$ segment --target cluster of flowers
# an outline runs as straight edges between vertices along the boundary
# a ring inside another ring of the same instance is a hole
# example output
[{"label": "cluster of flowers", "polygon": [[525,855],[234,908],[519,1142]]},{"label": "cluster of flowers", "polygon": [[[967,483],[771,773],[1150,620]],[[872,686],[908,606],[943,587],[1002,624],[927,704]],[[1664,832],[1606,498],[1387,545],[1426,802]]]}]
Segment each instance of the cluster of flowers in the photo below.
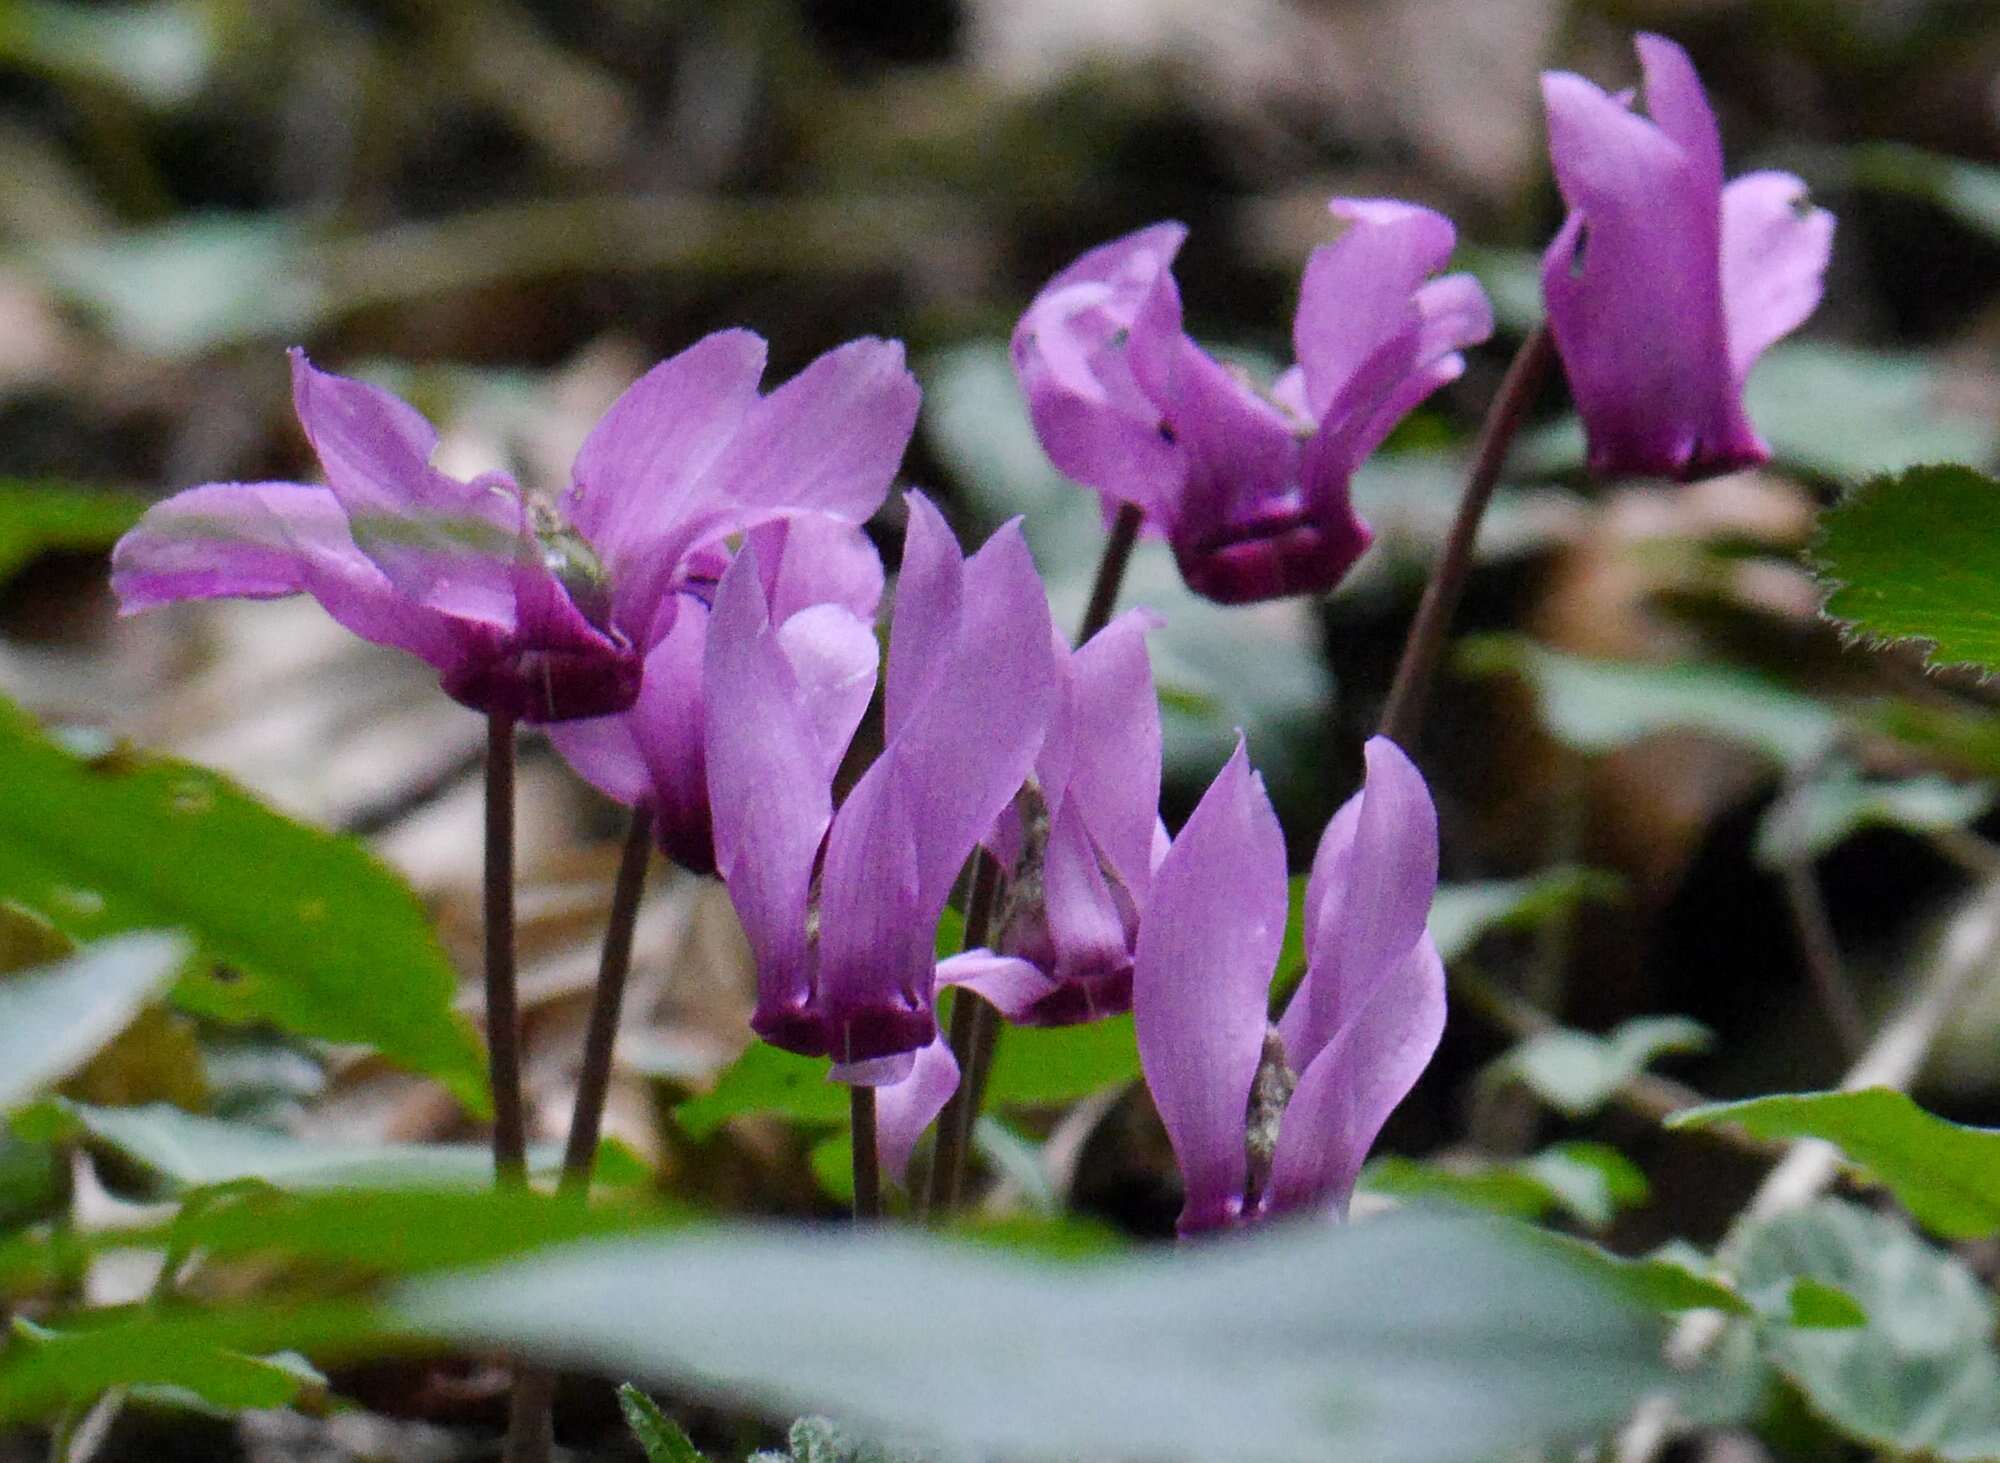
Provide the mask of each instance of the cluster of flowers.
[{"label": "cluster of flowers", "polygon": [[[117,549],[114,584],[127,611],[184,599],[310,594],[355,634],[422,656],[456,700],[496,718],[538,723],[575,770],[612,798],[650,812],[659,845],[683,866],[724,879],[757,959],[756,1033],[878,1093],[884,1160],[897,1171],[959,1079],[932,1012],[939,985],[965,985],[1019,1024],[1068,1024],[1133,1010],[1144,1071],[1187,1181],[1183,1230],[1215,1229],[1285,1210],[1343,1208],[1368,1145],[1434,1053],[1444,1019],[1444,972],[1424,927],[1438,869],[1436,819],[1422,777],[1390,741],[1368,743],[1366,784],[1327,827],[1309,876],[1306,975],[1275,1026],[1267,1013],[1287,909],[1284,849],[1269,802],[1240,745],[1176,839],[1159,822],[1160,721],[1145,644],[1152,616],[1129,611],[1073,649],[1055,628],[1017,524],[966,557],[935,507],[913,492],[888,641],[881,750],[836,808],[835,778],[876,689],[882,564],[861,526],[882,506],[919,413],[919,390],[894,342],[852,341],[764,396],[762,340],[726,330],[653,368],[589,434],[560,497],[539,499],[497,471],[463,482],[432,467],[435,431],[400,399],[292,356],[296,407],[326,483],[208,484],[162,502]],[[1261,390],[1187,337],[1171,264],[1186,230],[1162,223],[1091,251],[1044,287],[1014,333],[1013,358],[1039,436],[1054,463],[1168,540],[1189,586],[1225,604],[1329,590],[1370,542],[1347,493],[1352,471],[1414,406],[1465,369],[1461,352],[1491,334],[1491,308],[1469,275],[1438,275],[1455,242],[1449,220],[1399,201],[1336,200],[1344,231],[1307,261],[1294,329],[1297,364]],[[1574,75],[1544,79],[1553,155],[1569,218],[1544,261],[1548,320],[1600,472],[1692,475],[1767,457],[1741,406],[1750,365],[1816,305],[1832,229],[1794,177],[1762,172],[1724,186],[1716,126],[1686,56],[1669,42],[1641,37],[1648,118]],[[982,847],[1004,871],[990,947],[936,963],[932,933],[967,860]]]}]

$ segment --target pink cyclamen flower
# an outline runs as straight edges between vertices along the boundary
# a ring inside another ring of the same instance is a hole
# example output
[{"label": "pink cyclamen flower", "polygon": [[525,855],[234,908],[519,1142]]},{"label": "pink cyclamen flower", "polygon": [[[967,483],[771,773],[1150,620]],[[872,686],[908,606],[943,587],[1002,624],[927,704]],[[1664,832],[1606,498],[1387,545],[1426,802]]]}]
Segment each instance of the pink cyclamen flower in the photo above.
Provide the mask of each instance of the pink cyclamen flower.
[{"label": "pink cyclamen flower", "polygon": [[933,1042],[934,928],[963,863],[1032,768],[1059,687],[1046,599],[1017,524],[1007,525],[968,560],[929,501],[911,493],[909,527],[891,628],[881,753],[834,813],[833,776],[866,700],[874,651],[855,638],[858,621],[837,606],[821,606],[814,623],[793,635],[794,620],[775,624],[753,547],[741,552],[719,585],[707,642],[705,743],[717,862],[756,958],[759,994],[752,1027],[770,1043],[805,1055],[832,1055],[840,1079],[877,1085],[909,1075],[916,1052]]},{"label": "pink cyclamen flower", "polygon": [[1297,362],[1265,396],[1186,337],[1171,264],[1187,232],[1179,223],[1160,223],[1088,252],[1044,286],[1014,331],[1011,353],[1039,438],[1058,469],[1105,494],[1108,509],[1121,502],[1143,509],[1148,527],[1167,535],[1188,586],[1224,604],[1331,590],[1368,546],[1371,536],[1349,501],[1349,477],[1406,413],[1464,369],[1459,351],[1491,335],[1492,311],[1480,286],[1467,274],[1431,279],[1449,257],[1456,236],[1449,221],[1434,211],[1394,201],[1336,199],[1330,211],[1349,225],[1336,241],[1315,250],[1306,267],[1293,333]]},{"label": "pink cyclamen flower", "polygon": [[[430,466],[438,435],[419,413],[387,391],[314,368],[299,350],[292,353],[295,408],[327,478],[324,486],[279,482],[206,484],[153,507],[114,550],[113,585],[127,613],[182,599],[311,594],[342,624],[368,640],[410,651],[437,669],[446,694],[481,712],[552,724],[626,710],[640,694],[644,660],[719,570],[725,537],[802,514],[853,524],[870,514],[886,492],[886,474],[836,470],[849,455],[836,428],[873,434],[870,450],[900,452],[915,418],[916,390],[893,343],[861,340],[828,355],[770,398],[757,396],[765,345],[748,331],[727,331],[707,338],[644,376],[609,411],[580,450],[570,483],[554,503],[526,492],[501,471],[462,481]],[[817,456],[804,471],[783,455],[808,445]]]},{"label": "pink cyclamen flower", "polygon": [[1425,924],[1436,883],[1436,817],[1421,775],[1394,743],[1378,736],[1368,743],[1366,785],[1332,819],[1317,850],[1305,897],[1307,972],[1278,1025],[1267,1025],[1268,990],[1282,943],[1287,908],[1284,844],[1274,813],[1240,746],[1203,798],[1156,872],[1134,966],[1134,1015],[1142,1068],[1183,1173],[1186,1195],[1179,1228],[1189,1234],[1300,1210],[1344,1213],[1359,1169],[1382,1125],[1429,1062],[1441,1035],[1445,1011],[1444,973]]},{"label": "pink cyclamen flower", "polygon": [[1147,611],[1131,611],[1113,621],[1074,653],[1058,641],[1064,686],[1031,779],[985,841],[1008,872],[999,900],[994,950],[970,950],[939,965],[938,980],[969,985],[1019,1025],[1066,1025],[1093,1020],[1130,1010],[1133,945],[1164,835],[1158,821],[1162,740],[1159,708],[1144,639],[1159,620]]},{"label": "pink cyclamen flower", "polygon": [[1570,215],[1544,257],[1543,284],[1550,327],[1588,435],[1590,468],[1599,475],[1652,474],[1685,477],[1761,463],[1771,455],[1744,412],[1744,383],[1763,350],[1802,324],[1819,303],[1835,225],[1831,214],[1810,204],[1804,182],[1787,173],[1758,171],[1725,184],[1717,124],[1689,58],[1679,46],[1657,35],[1636,38],[1648,117],[1630,111],[1630,94],[1613,97],[1574,73],[1546,72],[1542,81],[1554,171]]}]

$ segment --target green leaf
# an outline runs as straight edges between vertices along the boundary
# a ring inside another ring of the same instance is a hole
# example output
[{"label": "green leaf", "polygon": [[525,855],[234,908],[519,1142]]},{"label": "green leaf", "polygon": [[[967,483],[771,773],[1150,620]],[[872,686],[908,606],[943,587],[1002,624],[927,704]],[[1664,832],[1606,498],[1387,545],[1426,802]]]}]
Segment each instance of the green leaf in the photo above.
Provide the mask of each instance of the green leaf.
[{"label": "green leaf", "polygon": [[1667,1126],[1682,1127],[1734,1123],[1756,1136],[1772,1139],[1817,1138],[1837,1145],[1849,1159],[1890,1190],[1927,1228],[1950,1239],[1978,1239],[2000,1234],[2000,1130],[1963,1126],[1929,1114],[1903,1093],[1880,1087],[1849,1091],[1775,1096],[1705,1106],[1673,1114]]},{"label": "green leaf", "polygon": [[0,584],[6,581],[42,553],[55,550],[92,551],[107,549],[138,520],[148,501],[132,494],[59,485],[0,480]]},{"label": "green leaf", "polygon": [[1868,1318],[1861,1306],[1843,1290],[1806,1276],[1794,1278],[1789,1292],[1786,1313],[1788,1324],[1799,1329],[1848,1329],[1865,1326]]},{"label": "green leaf", "polygon": [[852,1137],[849,1132],[842,1130],[829,1134],[815,1143],[808,1153],[808,1165],[818,1186],[827,1196],[844,1205],[851,1205],[854,1197]]},{"label": "green leaf", "polygon": [[1836,717],[1817,702],[1739,670],[1706,664],[1650,665],[1585,659],[1551,651],[1515,635],[1480,635],[1460,642],[1460,667],[1475,675],[1514,674],[1522,676],[1535,692],[1541,717],[1551,734],[1578,751],[1599,754],[1664,731],[1695,731],[1754,747],[1785,766],[1801,766],[1820,759],[1831,749],[1840,730]]},{"label": "green leaf", "polygon": [[754,1040],[724,1072],[710,1092],[679,1103],[672,1112],[682,1129],[697,1140],[709,1137],[730,1117],[771,1112],[809,1125],[832,1125],[846,1122],[850,1106],[846,1087],[828,1080],[828,1064],[824,1058],[807,1058]]},{"label": "green leaf", "polygon": [[[1768,1221],[1748,1234],[1739,1271],[1742,1288],[1766,1313],[1759,1332],[1772,1362],[1798,1386],[1816,1413],[1854,1438],[1907,1455],[1964,1463],[2000,1457],[2000,1355],[1993,1346],[1994,1308],[1980,1281],[1958,1260],[1928,1247],[1902,1223],[1844,1202],[1824,1199],[1809,1208]],[[1850,1306],[1865,1318],[1861,1325],[1803,1327],[1789,1322],[1801,1281],[1808,1282],[1805,1310],[1816,1321],[1833,1309],[1851,1321]],[[1849,1307],[1827,1303],[1824,1290],[1839,1292]]]},{"label": "green leaf", "polygon": [[[100,941],[56,964],[0,978],[0,1113],[14,1108],[84,1064],[129,1025],[141,1009],[168,984],[190,955],[187,943],[179,937],[156,933],[138,933]],[[17,790],[10,784],[7,800],[12,802]]]},{"label": "green leaf", "polygon": [[1007,1027],[997,1044],[987,1086],[987,1101],[994,1106],[1037,1106],[1063,1104],[1139,1078],[1140,1070],[1132,1017],[1125,1015],[1080,1025],[1055,1028]]},{"label": "green leaf", "polygon": [[1364,1191],[1404,1198],[1434,1197],[1517,1218],[1540,1220],[1559,1208],[1594,1229],[1609,1225],[1620,1209],[1645,1202],[1649,1189],[1644,1176],[1626,1157],[1603,1144],[1574,1142],[1559,1144],[1523,1160],[1448,1163],[1387,1156],[1370,1161],[1359,1176],[1358,1187]]},{"label": "green leaf", "polygon": [[1839,154],[1814,158],[1814,172],[1831,171],[1848,185],[1931,202],[1993,238],[2000,238],[2000,168],[1893,142],[1879,141],[1856,145]]},{"label": "green leaf", "polygon": [[1907,641],[1925,645],[1928,665],[1969,664],[1989,672],[2000,670],[2000,483],[1968,467],[1948,464],[1920,467],[1869,482],[1824,515],[1812,559],[1821,581],[1831,589],[1824,613],[1871,644]]},{"label": "green leaf", "polygon": [[705,1457],[693,1444],[679,1424],[665,1414],[652,1399],[627,1382],[619,1387],[617,1397],[628,1427],[639,1443],[648,1463],[707,1463]]},{"label": "green leaf", "polygon": [[1520,1043],[1488,1068],[1488,1080],[1517,1079],[1545,1101],[1571,1117],[1585,1117],[1601,1109],[1621,1086],[1662,1055],[1703,1050],[1711,1040],[1708,1030],[1685,1016],[1635,1018],[1622,1024],[1606,1037],[1566,1028],[1540,1033]]},{"label": "green leaf", "polygon": [[1641,1258],[1613,1254],[1588,1241],[1546,1230],[1532,1231],[1538,1241],[1571,1263],[1583,1267],[1599,1281],[1635,1303],[1669,1316],[1691,1310],[1718,1310],[1733,1315],[1750,1315],[1752,1306],[1720,1280],[1664,1252]]},{"label": "green leaf", "polygon": [[0,896],[26,904],[81,941],[142,927],[180,928],[194,938],[202,956],[228,970],[184,978],[175,997],[189,1009],[233,1022],[268,1021],[298,1035],[375,1047],[391,1060],[439,1079],[471,1107],[486,1107],[483,1059],[472,1030],[451,1009],[458,982],[422,908],[408,888],[357,841],[303,826],[275,814],[221,776],[186,763],[119,750],[94,759],[73,755],[38,730],[17,708],[0,703],[0,870]]},{"label": "green leaf", "polygon": [[1233,1242],[1053,1267],[879,1226],[860,1233],[791,1228],[718,1230],[671,1241],[594,1242],[481,1273],[435,1278],[406,1287],[392,1308],[407,1330],[704,1389],[780,1415],[831,1408],[863,1429],[992,1457],[1357,1458],[1383,1463],[1468,1463],[1607,1428],[1647,1391],[1683,1385],[1661,1363],[1659,1320],[1594,1272],[1501,1222],[1406,1211],[1351,1225],[1292,1224]]},{"label": "green leaf", "polygon": [[[75,1102],[53,1101],[16,1121],[43,1135],[65,1128],[183,1191],[252,1180],[283,1188],[486,1185],[494,1181],[491,1151],[478,1145],[368,1143],[301,1139],[243,1124],[190,1114],[162,1104],[128,1108],[97,1107]],[[538,1167],[549,1168],[561,1160],[552,1145],[533,1155]]]},{"label": "green leaf", "polygon": [[1995,802],[1991,786],[1955,783],[1939,776],[1927,776],[1896,781],[1865,781],[1845,767],[1830,776],[1806,782],[1774,803],[1760,821],[1755,850],[1758,861],[1766,867],[1818,859],[1864,828],[1893,827],[1919,834],[1962,828],[1984,814]]},{"label": "green leaf", "polygon": [[1468,954],[1484,935],[1495,930],[1529,930],[1568,913],[1585,902],[1614,902],[1623,896],[1624,882],[1619,876],[1605,871],[1574,867],[1558,867],[1528,878],[1438,885],[1431,909],[1428,930],[1447,964]]}]

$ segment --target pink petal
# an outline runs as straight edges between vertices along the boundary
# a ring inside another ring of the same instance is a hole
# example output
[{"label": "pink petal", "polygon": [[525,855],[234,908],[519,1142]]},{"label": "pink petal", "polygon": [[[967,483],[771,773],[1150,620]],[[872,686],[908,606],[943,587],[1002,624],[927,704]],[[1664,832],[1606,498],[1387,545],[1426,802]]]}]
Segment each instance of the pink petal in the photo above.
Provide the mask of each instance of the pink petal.
[{"label": "pink petal", "polygon": [[884,579],[880,556],[864,531],[843,520],[820,514],[804,514],[763,524],[751,530],[745,540],[755,546],[766,577],[765,588],[773,619],[781,623],[808,606],[826,603],[837,604],[872,623],[883,593]]},{"label": "pink petal", "polygon": [[1056,984],[1036,963],[1013,956],[1004,956],[982,948],[964,951],[939,963],[936,968],[937,985],[963,985],[994,1005],[1010,1022],[1021,1023],[1038,1004],[1058,989]]},{"label": "pink petal", "polygon": [[852,1063],[915,1051],[931,1041],[936,1030],[932,1006],[935,924],[945,899],[930,908],[923,899],[918,862],[919,826],[909,793],[915,780],[890,748],[865,774],[843,803],[829,833],[821,881],[819,961],[813,1001],[828,1052],[839,1063]]},{"label": "pink petal", "polygon": [[959,1069],[947,1042],[940,1036],[918,1051],[908,1074],[893,1084],[877,1087],[876,1108],[878,1154],[882,1167],[899,1183],[904,1182],[909,1160],[922,1134],[944,1107],[958,1086]]},{"label": "pink petal", "polygon": [[1811,206],[1804,182],[1788,173],[1758,172],[1735,179],[1722,190],[1722,286],[1732,373],[1740,385],[1765,349],[1800,326],[1818,306],[1831,253],[1835,219],[1825,210]]},{"label": "pink petal", "polygon": [[1187,1190],[1180,1225],[1184,1232],[1226,1225],[1240,1212],[1246,1178],[1246,1110],[1265,1035],[1267,990],[1282,942],[1286,901],[1283,837],[1267,797],[1240,744],[1155,872],[1147,915],[1140,927],[1133,979],[1136,1034],[1143,1071],[1177,1157]]},{"label": "pink petal", "polygon": [[1137,900],[1143,901],[1150,878],[1151,853],[1159,803],[1162,744],[1160,711],[1144,637],[1162,621],[1148,610],[1123,613],[1073,654],[1072,765],[1063,800],[1075,803],[1099,850]]},{"label": "pink petal", "polygon": [[1161,433],[1161,390],[1181,329],[1180,305],[1170,266],[1188,231],[1178,223],[1161,223],[1089,251],[1049,282],[1026,311],[1012,336],[1012,357],[1036,431],[1051,461],[1069,477],[1158,515],[1164,512],[1183,470],[1174,442]]},{"label": "pink petal", "polygon": [[1438,851],[1436,813],[1420,772],[1391,740],[1378,736],[1367,742],[1365,786],[1330,821],[1315,857],[1306,896],[1307,973],[1279,1024],[1290,1065],[1301,1072],[1388,980],[1423,936],[1436,884]]},{"label": "pink petal", "polygon": [[1703,192],[1714,197],[1723,186],[1723,156],[1718,126],[1691,60],[1681,46],[1657,34],[1640,33],[1633,40],[1643,73],[1646,111],[1686,157]]},{"label": "pink petal", "polygon": [[1337,394],[1368,358],[1392,338],[1416,326],[1415,292],[1449,258],[1456,236],[1449,219],[1431,210],[1391,200],[1335,199],[1330,207],[1335,216],[1350,221],[1347,230],[1333,243],[1316,249],[1308,261],[1294,324],[1294,346],[1304,377],[1309,419],[1322,419]]},{"label": "pink petal", "polygon": [[874,693],[880,649],[870,626],[838,603],[812,605],[788,617],[778,630],[778,642],[792,668],[821,756],[825,781],[831,783]]},{"label": "pink petal", "polygon": [[1307,1064],[1281,1119],[1263,1206],[1266,1213],[1330,1207],[1344,1214],[1359,1170],[1388,1116],[1409,1092],[1435,1053],[1446,1018],[1446,989],[1443,965],[1433,941],[1426,934],[1333,1040]]}]

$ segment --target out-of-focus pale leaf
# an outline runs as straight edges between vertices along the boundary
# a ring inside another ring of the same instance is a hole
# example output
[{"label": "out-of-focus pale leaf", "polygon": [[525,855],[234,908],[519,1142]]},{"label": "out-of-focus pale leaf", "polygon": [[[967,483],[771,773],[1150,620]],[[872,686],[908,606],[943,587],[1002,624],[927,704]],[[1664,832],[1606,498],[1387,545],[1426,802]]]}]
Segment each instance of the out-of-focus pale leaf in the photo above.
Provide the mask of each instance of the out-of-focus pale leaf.
[{"label": "out-of-focus pale leaf", "polygon": [[140,351],[161,356],[188,355],[232,340],[298,338],[329,304],[311,262],[311,238],[296,221],[280,215],[215,215],[190,217],[103,240],[42,246],[31,259],[60,292],[101,321],[116,339]]},{"label": "out-of-focus pale leaf", "polygon": [[1501,1223],[1409,1211],[1351,1225],[1295,1224],[1230,1243],[1050,1268],[888,1228],[852,1233],[791,1229],[723,1230],[672,1241],[597,1242],[469,1276],[435,1278],[406,1289],[392,1312],[406,1329],[701,1389],[777,1413],[829,1408],[874,1434],[995,1456],[1302,1459],[1348,1456],[1392,1463],[1487,1459],[1559,1439],[1579,1440],[1609,1425],[1645,1391],[1675,1384],[1658,1357],[1659,1323],[1600,1276]]},{"label": "out-of-focus pale leaf", "polygon": [[1623,896],[1623,880],[1610,872],[1577,867],[1559,867],[1522,879],[1439,884],[1429,918],[1429,931],[1446,963],[1468,954],[1481,938],[1492,931],[1532,929],[1587,902],[1612,902]]},{"label": "out-of-focus pale leaf", "polygon": [[1865,781],[1846,768],[1832,775],[1803,783],[1776,801],[1760,820],[1755,847],[1756,859],[1767,868],[1819,858],[1861,830],[1888,826],[1919,834],[1964,828],[1994,805],[1994,790],[1989,785],[1956,783],[1942,777],[1927,776],[1895,781]]},{"label": "out-of-focus pale leaf", "polygon": [[190,945],[179,936],[147,932],[100,940],[56,964],[0,978],[0,1112],[16,1107],[86,1063],[120,1033],[155,995],[161,993],[190,956]]},{"label": "out-of-focus pale leaf", "polygon": [[1597,1143],[1573,1142],[1558,1144],[1522,1160],[1448,1163],[1389,1156],[1371,1160],[1357,1182],[1361,1191],[1403,1198],[1439,1198],[1519,1218],[1540,1220],[1559,1209],[1594,1229],[1608,1225],[1622,1208],[1644,1203],[1650,1190],[1642,1172],[1615,1149]]},{"label": "out-of-focus pale leaf", "polygon": [[1875,643],[1909,641],[1927,645],[1929,665],[1969,664],[1989,672],[2000,670],[2000,482],[1961,464],[1924,466],[1869,481],[1822,517],[1822,531],[1812,550],[1817,575],[1830,590],[1824,612],[1851,633]]},{"label": "out-of-focus pale leaf", "polygon": [[1937,205],[1969,226],[1995,238],[2000,238],[2000,168],[1895,142],[1871,141],[1836,152],[1815,153],[1802,161],[1809,173],[1851,186],[1918,199]]},{"label": "out-of-focus pale leaf", "polygon": [[1880,1087],[1848,1091],[1778,1095],[1710,1105],[1673,1114],[1669,1127],[1735,1124],[1756,1136],[1770,1139],[1817,1138],[1837,1145],[1852,1163],[1890,1190],[1925,1226],[1950,1239],[1981,1239],[2000,1233],[2000,1130],[1955,1124],[1925,1111],[1904,1093]]},{"label": "out-of-focus pale leaf", "polygon": [[[38,1135],[71,1134],[112,1152],[182,1191],[252,1180],[285,1189],[341,1187],[429,1187],[490,1184],[494,1178],[490,1149],[474,1144],[429,1145],[308,1140],[242,1124],[187,1113],[160,1103],[128,1109],[54,1100],[17,1118],[17,1124]],[[532,1156],[539,1167],[552,1167],[560,1158],[555,1148],[545,1148]]]},{"label": "out-of-focus pale leaf", "polygon": [[185,929],[209,966],[179,982],[175,997],[186,1007],[232,1022],[268,1021],[301,1036],[371,1045],[391,1060],[438,1078],[470,1106],[486,1104],[484,1069],[477,1040],[451,1006],[458,980],[414,894],[360,843],[286,820],[216,773],[182,762],[120,749],[95,757],[76,756],[47,737],[17,708],[0,701],[0,898],[25,904],[74,938],[86,940],[143,927]]},{"label": "out-of-focus pale leaf", "polygon": [[24,65],[111,82],[151,105],[167,107],[189,100],[206,80],[215,44],[206,14],[212,8],[192,0],[157,0],[143,4],[82,4],[60,0],[10,0],[0,12],[0,55]]},{"label": "out-of-focus pale leaf", "polygon": [[[1744,1294],[1769,1298],[1759,1333],[1772,1362],[1800,1388],[1815,1411],[1847,1435],[1900,1455],[1964,1463],[2000,1458],[2000,1354],[1994,1349],[1994,1305],[1979,1280],[1962,1262],[1926,1244],[1903,1223],[1843,1201],[1822,1200],[1811,1207],[1767,1221],[1749,1234],[1738,1271]],[[1807,1293],[1808,1328],[1775,1318],[1795,1309],[1800,1280],[1840,1293],[1865,1319],[1865,1324],[1827,1325],[1830,1309],[1849,1313]]]},{"label": "out-of-focus pale leaf", "polygon": [[1606,1037],[1566,1028],[1539,1033],[1520,1043],[1486,1069],[1488,1080],[1515,1079],[1562,1112],[1573,1117],[1585,1117],[1602,1108],[1622,1085],[1663,1055],[1703,1050],[1711,1040],[1708,1030],[1685,1016],[1639,1017],[1621,1024]]},{"label": "out-of-focus pale leaf", "polygon": [[0,480],[0,584],[4,582],[39,555],[50,550],[89,551],[108,549],[138,518],[148,504],[136,495],[62,485]]},{"label": "out-of-focus pale leaf", "polygon": [[1472,674],[1518,674],[1536,693],[1540,715],[1551,734],[1578,751],[1607,752],[1644,737],[1666,731],[1693,731],[1746,744],[1790,767],[1816,761],[1831,748],[1840,730],[1836,717],[1820,703],[1733,668],[1691,663],[1660,665],[1591,660],[1549,650],[1517,635],[1482,635],[1461,642],[1459,664]]}]

